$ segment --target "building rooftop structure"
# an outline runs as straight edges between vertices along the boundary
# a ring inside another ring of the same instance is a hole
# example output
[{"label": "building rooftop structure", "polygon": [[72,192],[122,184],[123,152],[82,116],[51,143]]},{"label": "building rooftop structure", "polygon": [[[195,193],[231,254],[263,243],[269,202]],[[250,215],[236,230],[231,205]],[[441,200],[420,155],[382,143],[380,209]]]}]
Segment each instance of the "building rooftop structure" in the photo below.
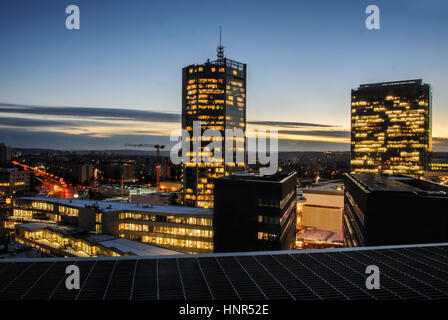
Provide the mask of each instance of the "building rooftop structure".
[{"label": "building rooftop structure", "polygon": [[[41,223],[26,223],[15,226],[19,228],[32,232],[46,229],[67,237],[79,240],[83,240],[93,245],[100,245],[120,254],[141,256],[162,255],[171,255],[182,254],[177,251],[167,249],[136,241],[131,240],[111,235],[99,234],[93,234],[78,227],[72,226]],[[45,239],[41,241],[47,242]]]},{"label": "building rooftop structure", "polygon": [[236,173],[232,175],[221,177],[218,179],[223,180],[239,180],[250,181],[273,182],[280,182],[291,176],[295,172],[289,172],[279,171],[275,174],[271,175],[263,175],[258,173],[250,172],[246,172]]},{"label": "building rooftop structure", "polygon": [[370,88],[383,87],[398,86],[403,85],[416,84],[420,85],[424,82],[423,81],[422,79],[414,79],[412,80],[392,81],[388,82],[372,83],[366,84],[362,84],[358,86],[361,88]]},{"label": "building rooftop structure", "polygon": [[[304,299],[319,300],[325,299],[350,300],[364,299],[383,300],[420,299],[448,299],[448,243],[436,244],[315,250],[210,254],[191,256],[126,257],[5,259],[0,261],[0,299],[16,300],[39,299],[96,300],[108,299],[145,300],[180,299],[200,299],[204,300],[227,299],[281,299],[300,300]],[[75,264],[81,269],[80,290],[69,290],[65,288],[66,268],[69,264]],[[370,290],[366,288],[366,268],[369,264],[378,266],[381,273],[380,289]]]},{"label": "building rooftop structure", "polygon": [[323,230],[315,228],[306,228],[300,236],[303,241],[314,242],[319,242],[325,244],[343,245],[343,235],[342,231]]},{"label": "building rooftop structure", "polygon": [[172,255],[183,254],[175,251],[155,246],[144,243],[123,238],[116,237],[112,237],[107,240],[97,241],[102,245],[109,248],[114,248],[122,252],[130,253],[137,256]]},{"label": "building rooftop structure", "polygon": [[45,201],[51,203],[66,205],[68,206],[81,208],[90,207],[96,207],[103,212],[130,211],[136,211],[160,213],[182,215],[201,215],[210,216],[213,214],[213,210],[209,209],[192,207],[165,205],[147,205],[143,204],[120,202],[88,200],[66,199],[59,198],[37,197],[20,197],[20,199],[35,201]]},{"label": "building rooftop structure", "polygon": [[378,175],[362,173],[350,174],[353,179],[368,192],[396,192],[429,195],[433,195],[448,196],[448,187],[427,181],[405,176],[394,176]]}]

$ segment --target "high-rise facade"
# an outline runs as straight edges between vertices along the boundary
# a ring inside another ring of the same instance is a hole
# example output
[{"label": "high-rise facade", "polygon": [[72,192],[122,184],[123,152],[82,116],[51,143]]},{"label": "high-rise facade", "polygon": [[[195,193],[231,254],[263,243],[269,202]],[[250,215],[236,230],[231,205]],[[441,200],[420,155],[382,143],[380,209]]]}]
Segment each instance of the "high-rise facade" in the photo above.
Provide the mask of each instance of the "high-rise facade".
[{"label": "high-rise facade", "polygon": [[[207,146],[210,142],[210,138],[201,137],[205,130],[210,129],[218,130],[223,138],[226,129],[241,130],[245,133],[246,127],[246,64],[225,58],[223,52],[223,46],[218,46],[218,60],[210,61],[200,65],[190,65],[182,69],[182,128],[188,132],[190,137],[193,137],[194,121],[201,121],[201,129],[200,154],[194,151],[193,139],[190,139],[190,152],[188,156],[188,161],[183,163],[182,172],[183,196],[183,205],[209,208],[213,207],[213,184],[212,179],[230,174],[245,168],[246,164],[246,143],[245,138],[234,138],[233,157],[234,161],[224,161],[224,153],[222,149],[222,158],[218,158],[210,149],[212,155],[216,159],[211,163],[204,163],[200,159],[204,152],[208,152]],[[244,160],[237,161],[236,152],[244,155]],[[223,147],[226,142],[222,141]]]},{"label": "high-rise facade", "polygon": [[431,87],[421,80],[402,81],[368,84],[363,84],[351,91],[351,173],[380,173],[393,175],[400,174],[415,176],[422,176],[425,170],[428,170],[430,153],[432,148],[431,137]]}]

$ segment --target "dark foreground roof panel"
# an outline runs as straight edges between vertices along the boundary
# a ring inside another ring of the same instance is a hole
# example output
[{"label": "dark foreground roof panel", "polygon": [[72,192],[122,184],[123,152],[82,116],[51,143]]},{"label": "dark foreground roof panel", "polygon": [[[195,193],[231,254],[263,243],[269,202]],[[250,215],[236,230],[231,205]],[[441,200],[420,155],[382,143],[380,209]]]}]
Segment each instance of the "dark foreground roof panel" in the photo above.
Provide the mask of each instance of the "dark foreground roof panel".
[{"label": "dark foreground roof panel", "polygon": [[[307,299],[320,300],[324,299],[341,300],[374,299],[448,299],[448,244],[396,246],[320,250],[264,252],[243,253],[145,257],[89,258],[68,258],[16,259],[0,260],[0,300],[36,299],[77,300],[129,299],[134,300],[176,300],[259,299],[291,299],[298,300]],[[66,288],[66,266],[76,264],[80,270],[80,290],[70,290]],[[370,265],[377,265],[380,271],[380,289],[366,289],[366,267]]]}]

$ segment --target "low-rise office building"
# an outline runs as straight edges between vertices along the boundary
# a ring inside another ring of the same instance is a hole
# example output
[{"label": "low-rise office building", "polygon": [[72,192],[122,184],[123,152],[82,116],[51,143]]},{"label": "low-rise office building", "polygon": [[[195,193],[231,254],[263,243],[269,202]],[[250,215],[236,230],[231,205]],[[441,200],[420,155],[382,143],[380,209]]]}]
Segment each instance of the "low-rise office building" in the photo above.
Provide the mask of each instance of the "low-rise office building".
[{"label": "low-rise office building", "polygon": [[247,173],[218,178],[214,180],[214,215],[213,220],[215,252],[227,252],[295,249],[297,190],[297,173],[280,173],[274,175],[266,176]]},{"label": "low-rise office building", "polygon": [[146,244],[110,235],[95,235],[77,227],[40,223],[27,223],[15,225],[15,241],[54,256],[67,257],[85,257],[108,256],[134,256],[163,255],[178,254],[178,252],[162,248],[156,247]]},{"label": "low-rise office building", "polygon": [[9,219],[16,222],[45,222],[76,226],[88,231],[113,235],[151,244],[185,253],[202,253],[213,252],[213,234],[212,221],[213,211],[209,209],[177,206],[151,205],[115,202],[37,197],[22,197],[14,200],[13,216]]},{"label": "low-rise office building", "polygon": [[344,230],[344,241],[346,246],[368,246],[391,245],[448,242],[448,216],[445,209],[448,205],[448,187],[426,181],[403,176],[387,176],[363,173],[365,174],[345,174],[345,205],[343,226]]}]

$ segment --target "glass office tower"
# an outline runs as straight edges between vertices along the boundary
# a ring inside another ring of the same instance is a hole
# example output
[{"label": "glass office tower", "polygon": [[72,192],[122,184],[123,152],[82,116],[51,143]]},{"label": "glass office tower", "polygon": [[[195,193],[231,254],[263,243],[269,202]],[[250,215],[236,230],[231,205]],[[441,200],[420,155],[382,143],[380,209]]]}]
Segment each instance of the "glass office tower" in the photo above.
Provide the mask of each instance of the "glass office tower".
[{"label": "glass office tower", "polygon": [[356,89],[352,90],[351,103],[351,173],[378,173],[394,175],[400,174],[418,177],[423,175],[424,171],[428,170],[430,153],[432,148],[431,137],[431,87],[420,80],[403,81],[367,84],[362,84]]},{"label": "glass office tower", "polygon": [[[205,130],[210,129],[218,130],[224,138],[224,129],[241,129],[244,133],[246,129],[246,64],[238,62],[225,58],[223,52],[223,46],[218,46],[218,59],[214,61],[208,61],[204,64],[186,66],[182,71],[182,128],[188,131],[189,135],[193,137],[193,121],[201,121],[201,137]],[[222,150],[222,160],[211,163],[200,162],[198,155],[194,153],[193,143],[190,139],[190,148],[189,161],[183,164],[182,176],[183,192],[183,205],[209,208],[213,207],[213,178],[224,176],[244,169],[246,165],[246,139],[235,138],[233,151],[234,155],[234,161],[230,163],[225,163],[224,158],[225,150]],[[209,139],[201,138],[201,152],[208,151],[204,148],[210,143]],[[235,151],[243,152],[245,161],[236,162]]]}]

